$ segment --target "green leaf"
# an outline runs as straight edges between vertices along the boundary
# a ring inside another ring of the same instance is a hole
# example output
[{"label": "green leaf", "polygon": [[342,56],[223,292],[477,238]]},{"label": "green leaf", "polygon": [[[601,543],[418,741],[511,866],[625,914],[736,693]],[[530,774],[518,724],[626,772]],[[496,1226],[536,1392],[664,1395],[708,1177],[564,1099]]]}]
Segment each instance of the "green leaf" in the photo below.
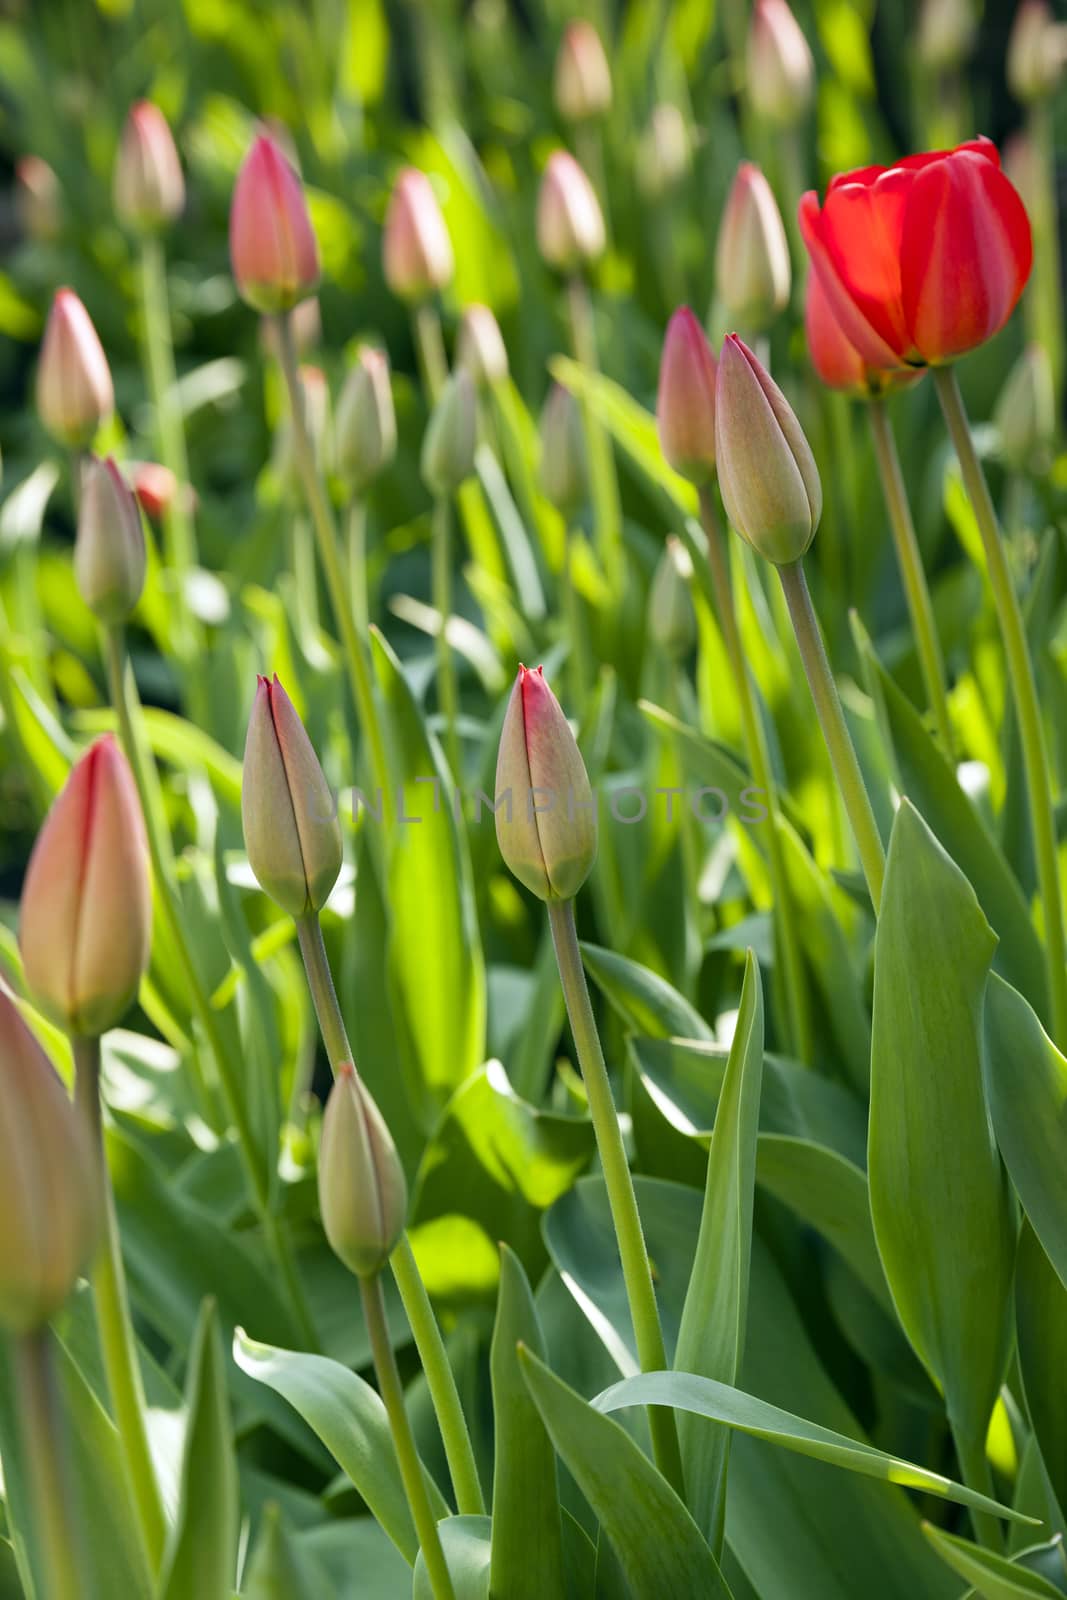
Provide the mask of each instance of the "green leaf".
[{"label": "green leaf", "polygon": [[1062,1600],[1063,1592],[1039,1574],[1010,1561],[998,1554],[924,1523],[923,1530],[930,1543],[949,1567],[973,1585],[973,1592],[987,1600]]},{"label": "green leaf", "polygon": [[291,1533],[277,1504],[269,1504],[264,1509],[258,1534],[242,1589],[242,1600],[336,1600],[336,1591],[313,1556]]},{"label": "green leaf", "polygon": [[1059,1505],[1061,1516],[1067,1515],[1067,1393],[1063,1376],[1067,1369],[1067,1290],[1031,1225],[1024,1223],[1020,1239],[1016,1269],[1015,1300],[1019,1366],[1027,1408],[1050,1488]]},{"label": "green leaf", "polygon": [[160,1589],[161,1600],[229,1600],[236,1577],[239,1504],[236,1459],[226,1386],[223,1351],[214,1301],[204,1301],[192,1349],[186,1388],[187,1419],[178,1510],[168,1538]]},{"label": "green leaf", "polygon": [[903,801],[893,826],[876,941],[869,1162],[871,1209],[879,1251],[900,1320],[916,1352],[945,1393],[950,1422],[966,1449],[981,1450],[1007,1359],[1015,1232],[1009,1193],[992,1134],[982,1083],[981,1008],[995,940],[971,887],[911,805]]},{"label": "green leaf", "polygon": [[702,1017],[666,980],[638,963],[604,948],[583,942],[581,947],[583,962],[589,975],[620,1016],[628,1029],[655,1037],[677,1036],[683,1038],[713,1041],[714,1034]]},{"label": "green leaf", "polygon": [[[706,1189],[694,1261],[680,1324],[674,1366],[733,1384],[741,1371],[746,1327],[756,1146],[763,1064],[764,1026],[761,980],[757,961],[750,950],[747,956],[736,1027],[717,1108],[709,1155]],[[709,1427],[687,1415],[680,1419],[679,1433],[688,1505],[716,1553],[722,1550],[730,1434],[724,1429]]]},{"label": "green leaf", "polygon": [[712,1553],[683,1503],[619,1424],[598,1413],[525,1348],[520,1349],[520,1365],[531,1394],[557,1450],[593,1509],[629,1580],[633,1600],[662,1600],[667,1595],[728,1598],[728,1589]]},{"label": "green leaf", "polygon": [[[449,1517],[439,1522],[438,1527],[446,1563],[453,1581],[455,1600],[488,1600],[490,1593],[491,1522],[488,1516],[465,1515]],[[412,1600],[436,1600],[436,1594],[421,1551],[414,1568]],[[510,1597],[512,1590],[497,1591]]]}]

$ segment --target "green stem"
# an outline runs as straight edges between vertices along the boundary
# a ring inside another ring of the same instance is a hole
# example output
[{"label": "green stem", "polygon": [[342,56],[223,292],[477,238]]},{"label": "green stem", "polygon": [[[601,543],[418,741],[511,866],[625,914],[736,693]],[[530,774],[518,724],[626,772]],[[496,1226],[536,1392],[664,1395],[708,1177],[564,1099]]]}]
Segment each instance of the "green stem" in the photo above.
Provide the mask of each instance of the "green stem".
[{"label": "green stem", "polygon": [[[953,1425],[951,1429],[963,1481],[969,1488],[990,1498],[994,1497],[994,1486],[984,1438],[971,1436]],[[1000,1521],[989,1512],[971,1509],[970,1514],[975,1533],[980,1543],[993,1552],[1002,1553],[1005,1546]]]},{"label": "green stem", "polygon": [[884,400],[872,397],[867,407],[876,457],[928,701],[944,752],[951,760],[954,746],[952,726],[948,708],[944,668],[931,599],[912,518],[898,453]]},{"label": "green stem", "polygon": [[435,305],[432,301],[425,301],[415,308],[412,315],[414,337],[424,387],[431,407],[437,401],[448,376],[448,366],[440,318]]},{"label": "green stem", "polygon": [[980,530],[1004,648],[1022,749],[1039,888],[1043,903],[1053,1041],[1062,1049],[1067,1045],[1067,945],[1064,934],[1063,907],[1051,786],[1040,706],[1021,613],[985,476],[975,451],[954,368],[950,366],[933,369],[934,382],[962,472],[965,487]]},{"label": "green stem", "polygon": [[1034,287],[1029,297],[1031,321],[1035,338],[1044,346],[1052,366],[1057,418],[1060,414],[1064,380],[1064,318],[1062,297],[1053,100],[1047,97],[1034,103],[1029,112],[1029,130],[1038,168],[1036,190],[1032,205],[1034,257]]},{"label": "green stem", "polygon": [[73,1487],[68,1481],[68,1444],[52,1357],[50,1332],[46,1326],[18,1337],[13,1346],[16,1392],[20,1422],[20,1435],[27,1471],[37,1550],[44,1566],[47,1583],[47,1600],[80,1600],[85,1593],[82,1579],[83,1563],[76,1520]]},{"label": "green stem", "polygon": [[737,619],[729,570],[726,536],[717,516],[711,487],[704,487],[700,493],[701,519],[707,541],[707,559],[715,605],[733,675],[750,768],[757,786],[764,794],[768,814],[764,833],[776,913],[777,943],[781,959],[790,1045],[799,1060],[811,1063],[813,1056],[813,1039],[810,1006],[792,896],[780,836],[780,805],[764,729],[755,699]]},{"label": "green stem", "polygon": [[[573,901],[548,901],[548,913],[565,1001],[585,1086],[617,1241],[641,1371],[666,1370],[668,1366],[648,1255],[627,1158],[589,994],[577,938]],[[648,1422],[656,1465],[672,1487],[684,1498],[684,1480],[674,1412],[665,1407],[651,1406],[648,1410]]]},{"label": "green stem", "polygon": [[577,533],[567,521],[565,525],[563,561],[559,577],[561,593],[561,608],[567,635],[568,655],[567,660],[573,711],[578,716],[584,711],[590,676],[587,654],[587,633],[584,625],[580,598],[574,584],[574,569],[573,553]]},{"label": "green stem", "polygon": [[341,1012],[317,912],[296,920],[297,935],[315,1011],[330,1067],[335,1075],[343,1064],[356,1065]]},{"label": "green stem", "polygon": [[841,796],[848,815],[875,912],[879,909],[885,870],[884,851],[869,798],[819,630],[801,562],[777,567],[809,686]]},{"label": "green stem", "polygon": [[130,1310],[103,1134],[100,1080],[100,1038],[71,1037],[76,1070],[76,1097],[82,1118],[90,1134],[102,1238],[90,1272],[102,1356],[119,1439],[125,1460],[128,1485],[152,1572],[159,1570],[167,1534],[162,1500],[148,1440],[145,1399]]},{"label": "green stem", "polygon": [[380,1274],[359,1281],[365,1319],[370,1336],[379,1389],[387,1413],[406,1494],[435,1600],[455,1600],[455,1594],[427,1489],[425,1477],[405,1408],[403,1390],[388,1331],[384,1297]]},{"label": "green stem", "polygon": [[369,600],[368,596],[366,535],[367,527],[367,509],[365,500],[360,494],[354,494],[349,505],[347,524],[347,550],[352,611],[355,625],[361,636],[365,636],[369,627]]},{"label": "green stem", "polygon": [[[600,556],[609,586],[616,597],[621,596],[624,580],[621,504],[614,456],[610,437],[584,392],[580,397],[596,533]],[[576,360],[592,375],[600,372],[592,297],[584,279],[576,273],[568,281],[568,304],[573,349]]]},{"label": "green stem", "polygon": [[447,496],[439,495],[435,497],[432,519],[432,597],[439,621],[435,641],[438,687],[438,703],[444,724],[443,741],[449,766],[456,781],[461,779],[460,755],[457,730],[458,696],[453,657],[447,635],[452,603],[451,593],[450,510]]}]

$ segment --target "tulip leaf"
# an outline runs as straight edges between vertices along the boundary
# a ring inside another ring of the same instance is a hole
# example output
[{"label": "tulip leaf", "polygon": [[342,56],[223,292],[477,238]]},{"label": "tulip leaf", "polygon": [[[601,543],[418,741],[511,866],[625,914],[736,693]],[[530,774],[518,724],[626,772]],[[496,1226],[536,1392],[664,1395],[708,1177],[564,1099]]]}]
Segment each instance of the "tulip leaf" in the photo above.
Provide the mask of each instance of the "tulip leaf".
[{"label": "tulip leaf", "polygon": [[[455,1600],[489,1600],[492,1529],[491,1519],[487,1516],[466,1515],[445,1518],[437,1524],[447,1567],[452,1578]],[[436,1593],[421,1550],[415,1564],[412,1589],[412,1600],[435,1600]],[[493,1593],[516,1595],[521,1591],[493,1589]]]},{"label": "tulip leaf", "polygon": [[949,1567],[973,1586],[972,1592],[984,1600],[1062,1600],[1064,1592],[1040,1574],[991,1551],[925,1523],[923,1530],[929,1542]]},{"label": "tulip leaf", "polygon": [[1067,1516],[1067,1394],[1063,1381],[1067,1362],[1067,1290],[1031,1225],[1025,1223],[1020,1238],[1016,1271],[1015,1296],[1018,1361],[1028,1411],[1049,1486],[1058,1503],[1061,1517]]},{"label": "tulip leaf", "polygon": [[242,1600],[337,1600],[336,1590],[312,1555],[293,1535],[276,1504],[268,1504],[264,1509],[242,1590]]},{"label": "tulip leaf", "polygon": [[714,1038],[713,1032],[699,1014],[667,981],[640,964],[605,948],[582,942],[582,956],[587,972],[622,1019],[628,1029],[655,1037],[671,1036],[709,1040]]}]

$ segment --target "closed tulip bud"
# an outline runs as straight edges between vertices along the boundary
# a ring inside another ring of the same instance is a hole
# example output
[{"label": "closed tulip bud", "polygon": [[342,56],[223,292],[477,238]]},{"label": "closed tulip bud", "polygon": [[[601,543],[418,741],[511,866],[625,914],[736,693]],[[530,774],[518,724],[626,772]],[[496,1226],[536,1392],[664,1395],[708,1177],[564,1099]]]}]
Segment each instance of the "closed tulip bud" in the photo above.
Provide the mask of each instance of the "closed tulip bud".
[{"label": "closed tulip bud", "polygon": [[547,500],[565,515],[571,514],[587,497],[588,477],[583,424],[580,408],[573,394],[561,385],[554,384],[547,397],[540,419],[540,487]]},{"label": "closed tulip bud", "polygon": [[696,641],[696,621],[690,588],[693,569],[689,554],[677,538],[669,536],[654,575],[649,602],[649,630],[653,643],[671,658],[680,659],[689,653]]},{"label": "closed tulip bud", "polygon": [[639,142],[636,172],[638,186],[642,194],[650,198],[657,198],[671,191],[686,175],[690,168],[692,151],[689,129],[682,111],[674,103],[667,102],[655,107]]},{"label": "closed tulip bud", "polygon": [[398,298],[413,303],[425,300],[446,287],[454,274],[454,254],[446,223],[431,182],[424,172],[408,167],[399,174],[390,198],[385,218],[383,238],[383,269],[387,285]]},{"label": "closed tulip bud", "polygon": [[799,560],[811,543],[822,512],[822,492],[817,467],[803,431],[784,395],[744,343],[734,334],[728,335],[719,358],[716,403],[718,476],[725,507],[732,525],[762,557],[779,566]]},{"label": "closed tulip bud", "polygon": [[1028,134],[1023,130],[1018,130],[1009,138],[1004,147],[1002,164],[1004,175],[1017,191],[1028,213],[1040,206],[1044,180],[1040,156]]},{"label": "closed tulip bud", "polygon": [[135,608],[143,590],[147,555],[138,501],[113,460],[90,459],[83,472],[74,559],[75,576],[82,599],[99,620],[108,625],[124,623]]},{"label": "closed tulip bud", "polygon": [[514,876],[542,901],[565,900],[575,896],[593,867],[597,849],[597,822],[595,804],[584,763],[561,707],[544,679],[542,667],[533,672],[521,665],[503,723],[496,772],[496,833],[502,857]]},{"label": "closed tulip bud", "polygon": [[561,118],[568,122],[578,123],[601,116],[611,107],[612,85],[610,68],[600,36],[592,24],[584,20],[576,20],[568,25],[563,35],[556,58],[554,78],[554,93],[556,108]]},{"label": "closed tulip bud", "polygon": [[26,983],[38,1007],[73,1036],[96,1037],[118,1023],[135,999],[149,959],[152,909],[147,844],[138,796],[127,760],[111,735],[103,735],[76,763],[38,835],[27,869],[20,907],[19,940]]},{"label": "closed tulip bud", "polygon": [[308,735],[276,674],[271,682],[260,675],[247,733],[243,764],[242,813],[246,849],[252,870],[264,891],[289,915],[297,919],[318,911],[325,904],[339,874],[344,856],[337,806]]},{"label": "closed tulip bud", "polygon": [[446,496],[454,492],[473,471],[476,440],[477,407],[473,381],[468,370],[460,368],[450,376],[442,389],[427,426],[423,441],[420,464],[423,481],[434,496]]},{"label": "closed tulip bud", "polygon": [[965,61],[970,51],[976,27],[976,17],[970,0],[924,0],[919,20],[917,46],[919,62],[929,71],[945,71],[959,66]]},{"label": "closed tulip bud", "polygon": [[681,307],[673,314],[667,328],[661,360],[657,401],[657,423],[662,454],[672,469],[695,484],[707,483],[714,474],[716,457],[715,418],[716,363],[704,331],[689,307]]},{"label": "closed tulip bud", "polygon": [[13,1335],[25,1335],[41,1327],[61,1309],[94,1251],[99,1220],[92,1166],[93,1159],[84,1123],[79,1119],[64,1086],[8,993],[0,986],[0,1211],[5,1221],[0,1233],[0,1326]]},{"label": "closed tulip bud", "polygon": [[756,115],[773,126],[787,127],[795,124],[810,107],[814,86],[814,62],[807,41],[786,0],[756,0],[747,37],[746,68],[748,94]]},{"label": "closed tulip bud", "polygon": [[83,449],[114,410],[114,395],[110,369],[95,329],[83,303],[69,287],[56,291],[45,329],[38,366],[36,390],[37,409],[42,424],[58,442],[71,449]]},{"label": "closed tulip bud", "polygon": [[239,170],[231,204],[229,234],[232,271],[241,297],[258,312],[269,314],[284,312],[314,292],[320,273],[318,249],[301,180],[271,137],[259,135]]},{"label": "closed tulip bud", "polygon": [[1055,392],[1051,366],[1045,346],[1032,344],[1026,348],[1013,367],[996,404],[994,420],[1000,439],[1001,453],[1010,467],[1019,472],[1029,470],[1039,452],[1050,443],[1055,431]]},{"label": "closed tulip bud", "polygon": [[722,218],[716,248],[716,283],[719,297],[730,318],[752,333],[764,332],[788,304],[791,281],[789,250],[781,215],[768,181],[758,167],[748,161],[739,167]]},{"label": "closed tulip bud", "polygon": [[390,1131],[375,1101],[350,1063],[341,1064],[324,1112],[319,1154],[318,1181],[321,1214],[326,1237],[334,1253],[352,1273],[361,1278],[373,1276],[385,1266],[406,1225],[407,1184]]},{"label": "closed tulip bud", "polygon": [[61,229],[61,192],[58,178],[53,168],[42,157],[28,155],[15,162],[15,203],[18,220],[23,233],[34,242],[49,242],[58,237]]},{"label": "closed tulip bud", "polygon": [[457,343],[456,359],[458,365],[467,368],[476,384],[491,387],[508,376],[508,357],[502,334],[494,314],[487,305],[473,304],[465,309],[461,320]]},{"label": "closed tulip bud", "polygon": [[126,471],[135,497],[145,514],[153,521],[160,522],[180,492],[186,502],[191,505],[195,497],[189,484],[180,489],[174,473],[168,468],[160,463],[148,461],[126,462]]},{"label": "closed tulip bud", "polygon": [[392,461],[396,453],[397,432],[388,361],[382,352],[365,345],[359,350],[356,361],[347,376],[338,401],[335,426],[336,471],[358,493],[362,493]]},{"label": "closed tulip bud", "polygon": [[546,264],[564,273],[570,273],[596,261],[604,251],[606,242],[605,225],[597,196],[585,172],[569,152],[557,150],[550,157],[541,181],[537,211],[537,237],[539,250]]},{"label": "closed tulip bud", "polygon": [[121,221],[137,229],[152,229],[177,218],[185,206],[185,187],[179,156],[168,123],[159,108],[147,101],[140,101],[131,108],[122,131],[114,173],[114,201],[117,214]]},{"label": "closed tulip bud", "polygon": [[1055,22],[1046,0],[1023,0],[1017,12],[1009,42],[1007,61],[1008,82],[1013,94],[1025,103],[1049,97],[1059,85],[1067,59],[1067,25]]}]

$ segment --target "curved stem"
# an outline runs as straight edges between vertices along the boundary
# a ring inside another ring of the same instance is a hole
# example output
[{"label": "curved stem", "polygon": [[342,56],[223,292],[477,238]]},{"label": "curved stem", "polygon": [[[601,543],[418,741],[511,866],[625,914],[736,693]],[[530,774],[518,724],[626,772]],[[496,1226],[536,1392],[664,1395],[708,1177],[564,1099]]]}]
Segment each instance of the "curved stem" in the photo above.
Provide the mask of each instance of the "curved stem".
[{"label": "curved stem", "polygon": [[[610,438],[585,394],[579,396],[588,461],[590,487],[598,547],[605,574],[613,594],[621,595],[624,577],[621,507],[615,461]],[[600,372],[592,298],[587,283],[576,273],[568,282],[568,305],[573,349],[576,360],[592,375]]]},{"label": "curved stem", "polygon": [[440,318],[433,301],[425,301],[416,307],[412,313],[413,331],[423,384],[431,407],[436,401],[448,377],[448,366]]},{"label": "curved stem", "polygon": [[[573,900],[548,902],[548,913],[564,996],[587,1096],[619,1251],[641,1371],[666,1370],[668,1366],[649,1260],[632,1180],[584,972],[575,926]],[[674,1412],[665,1407],[648,1407],[648,1422],[656,1465],[673,1488],[684,1498],[684,1480]]]},{"label": "curved stem", "polygon": [[435,496],[432,520],[432,597],[439,621],[435,641],[438,687],[438,703],[444,725],[443,742],[449,766],[456,781],[460,782],[461,770],[457,726],[458,699],[454,663],[447,633],[451,610],[450,506],[446,496]]},{"label": "curved stem", "polygon": [[819,630],[801,562],[777,567],[815,707],[837,782],[848,815],[875,912],[879,909],[885,870],[885,856],[873,811]]},{"label": "curved stem", "polygon": [[895,442],[884,399],[875,397],[870,400],[867,409],[884,496],[928,701],[944,753],[951,759],[954,742],[946,691],[944,667],[931,600]]},{"label": "curved stem", "polygon": [[986,479],[974,447],[954,367],[934,368],[933,378],[981,535],[1006,659],[1022,749],[1039,888],[1043,903],[1053,1041],[1062,1049],[1067,1045],[1067,948],[1053,804],[1045,740],[1037,689],[1022,617]]},{"label": "curved stem", "polygon": [[48,1600],[80,1600],[84,1593],[82,1578],[83,1567],[72,1486],[68,1483],[66,1431],[56,1384],[48,1326],[21,1336],[14,1342],[13,1353],[22,1449],[26,1463],[37,1550],[46,1571]]}]

